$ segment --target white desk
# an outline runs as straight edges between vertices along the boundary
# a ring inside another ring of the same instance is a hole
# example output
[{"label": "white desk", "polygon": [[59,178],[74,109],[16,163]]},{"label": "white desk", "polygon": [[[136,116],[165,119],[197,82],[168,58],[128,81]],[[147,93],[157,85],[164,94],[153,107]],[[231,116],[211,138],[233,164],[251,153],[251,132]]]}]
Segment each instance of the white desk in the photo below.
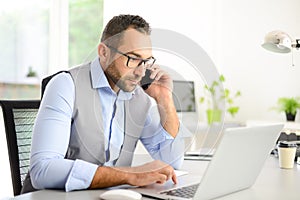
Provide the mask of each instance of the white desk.
[{"label": "white desk", "polygon": [[[293,169],[285,170],[287,169],[280,169],[278,165],[278,158],[270,157],[265,164],[265,165],[255,184],[249,189],[228,195],[217,199],[224,200],[264,200],[268,199],[277,200],[300,200],[300,165],[295,165]],[[19,200],[41,200],[39,199],[48,200],[58,199],[73,200],[99,200],[99,196],[104,190],[91,190],[79,191],[71,192],[67,193],[63,191],[51,190],[42,190],[35,192],[26,194],[18,196],[12,199]],[[207,165],[207,162],[195,161],[184,161],[183,170],[186,170],[193,174],[199,174],[203,173]],[[142,198],[145,199],[150,199],[148,198]]]}]

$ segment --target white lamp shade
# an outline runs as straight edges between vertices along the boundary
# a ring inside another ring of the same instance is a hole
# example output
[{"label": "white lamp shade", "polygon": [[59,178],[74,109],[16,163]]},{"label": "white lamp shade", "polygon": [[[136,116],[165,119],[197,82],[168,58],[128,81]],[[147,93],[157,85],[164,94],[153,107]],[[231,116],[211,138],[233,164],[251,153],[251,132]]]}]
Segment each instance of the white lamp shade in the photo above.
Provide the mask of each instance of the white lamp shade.
[{"label": "white lamp shade", "polygon": [[292,45],[292,41],[291,37],[287,34],[281,31],[276,30],[278,31],[273,31],[268,33],[265,37],[264,42],[262,45],[262,47],[270,51],[280,53],[287,53],[291,52]]}]

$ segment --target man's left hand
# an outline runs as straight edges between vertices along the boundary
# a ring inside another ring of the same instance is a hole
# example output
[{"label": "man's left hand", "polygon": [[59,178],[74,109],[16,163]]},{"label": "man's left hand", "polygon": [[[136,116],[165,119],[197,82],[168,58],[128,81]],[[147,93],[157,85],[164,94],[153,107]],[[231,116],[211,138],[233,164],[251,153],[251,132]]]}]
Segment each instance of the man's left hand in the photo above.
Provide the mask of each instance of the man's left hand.
[{"label": "man's left hand", "polygon": [[163,98],[172,96],[173,84],[172,80],[169,74],[165,71],[161,69],[158,65],[154,65],[152,69],[151,70],[150,68],[151,72],[150,78],[154,80],[147,90],[145,90],[146,93],[152,97],[157,100]]}]

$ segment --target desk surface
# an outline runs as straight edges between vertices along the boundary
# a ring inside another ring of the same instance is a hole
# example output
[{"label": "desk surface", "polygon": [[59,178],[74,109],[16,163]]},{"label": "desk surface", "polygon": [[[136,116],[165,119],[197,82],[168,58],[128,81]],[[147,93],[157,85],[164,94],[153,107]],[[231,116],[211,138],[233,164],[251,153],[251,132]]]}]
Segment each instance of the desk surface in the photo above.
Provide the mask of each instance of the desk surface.
[{"label": "desk surface", "polygon": [[[280,200],[284,199],[291,200],[300,200],[300,165],[295,165],[293,169],[280,169],[278,165],[278,159],[270,156],[267,160],[255,184],[251,188],[219,198],[217,199],[224,200],[266,200],[264,199]],[[51,199],[80,200],[84,199],[87,200],[100,200],[99,195],[105,190],[90,190],[70,192],[67,193],[63,191],[51,190],[43,190],[35,192],[26,194],[18,196],[12,199],[19,200],[38,200],[42,199],[46,200]],[[202,174],[205,170],[208,162],[202,161],[184,161],[183,170],[187,170],[192,174]],[[145,199],[150,199],[148,198],[142,198]]]}]

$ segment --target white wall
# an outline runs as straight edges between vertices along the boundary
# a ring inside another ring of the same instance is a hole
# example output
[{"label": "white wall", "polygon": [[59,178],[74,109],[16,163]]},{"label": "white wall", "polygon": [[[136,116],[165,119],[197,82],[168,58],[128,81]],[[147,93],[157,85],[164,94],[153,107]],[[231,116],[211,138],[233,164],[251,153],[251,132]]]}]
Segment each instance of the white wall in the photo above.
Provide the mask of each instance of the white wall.
[{"label": "white wall", "polygon": [[217,46],[218,51],[217,55],[219,68],[226,76],[230,80],[232,87],[241,88],[243,95],[241,99],[241,112],[239,116],[243,119],[280,119],[284,120],[284,115],[268,109],[275,104],[278,96],[300,96],[300,86],[299,82],[300,70],[300,50],[294,53],[294,61],[296,66],[292,68],[292,54],[285,55],[270,52],[260,47],[265,34],[270,31],[280,29],[285,31],[295,37],[300,35],[300,28],[299,24],[300,14],[297,10],[300,6],[300,1],[294,0],[280,1],[282,0],[249,1],[227,0],[225,5],[223,1],[220,25],[222,30],[218,36],[221,40],[221,44]]},{"label": "white wall", "polygon": [[124,14],[139,14],[148,21],[153,28],[160,28],[169,29],[183,34],[195,41],[205,49],[216,65],[220,73],[224,74],[227,79],[225,85],[234,90],[241,90],[242,96],[237,102],[241,109],[235,120],[243,121],[250,120],[284,120],[284,114],[269,109],[275,105],[278,97],[285,96],[300,96],[300,85],[297,77],[300,76],[300,50],[294,52],[294,61],[296,66],[292,68],[292,54],[278,54],[267,51],[260,46],[263,41],[265,34],[273,30],[279,29],[285,31],[294,38],[299,38],[300,34],[300,14],[297,10],[300,6],[300,0],[266,0],[262,1],[258,0],[247,1],[231,0],[213,0],[209,1],[201,0],[189,0],[183,1],[166,0],[162,1],[158,0],[149,1],[131,0],[126,1],[120,0],[112,0],[104,2],[104,16],[105,24],[113,15]]}]

